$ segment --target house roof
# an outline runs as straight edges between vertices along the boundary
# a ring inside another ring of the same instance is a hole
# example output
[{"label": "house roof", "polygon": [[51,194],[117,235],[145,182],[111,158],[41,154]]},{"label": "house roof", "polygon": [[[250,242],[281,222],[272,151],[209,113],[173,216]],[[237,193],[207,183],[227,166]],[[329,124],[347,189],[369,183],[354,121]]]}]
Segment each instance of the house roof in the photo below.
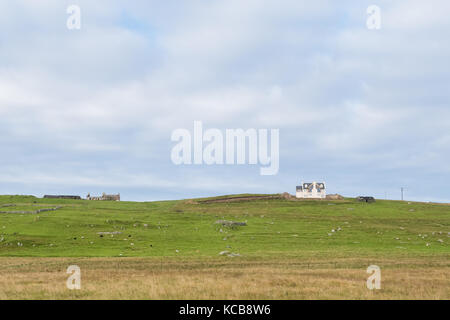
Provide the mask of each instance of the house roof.
[{"label": "house roof", "polygon": [[313,189],[315,187],[321,190],[324,189],[325,189],[325,183],[323,182],[313,182],[307,183],[303,182],[301,186],[297,186],[296,189],[298,190],[309,189]]}]

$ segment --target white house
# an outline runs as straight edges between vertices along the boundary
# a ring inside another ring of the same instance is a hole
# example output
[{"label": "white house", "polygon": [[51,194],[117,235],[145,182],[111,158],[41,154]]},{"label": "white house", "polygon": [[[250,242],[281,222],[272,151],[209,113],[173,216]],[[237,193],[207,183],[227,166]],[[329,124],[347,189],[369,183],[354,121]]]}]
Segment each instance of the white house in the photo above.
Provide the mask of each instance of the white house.
[{"label": "white house", "polygon": [[326,190],[325,183],[323,182],[314,182],[310,183],[302,183],[302,185],[296,187],[296,198],[305,198],[318,199],[322,199],[326,198]]}]

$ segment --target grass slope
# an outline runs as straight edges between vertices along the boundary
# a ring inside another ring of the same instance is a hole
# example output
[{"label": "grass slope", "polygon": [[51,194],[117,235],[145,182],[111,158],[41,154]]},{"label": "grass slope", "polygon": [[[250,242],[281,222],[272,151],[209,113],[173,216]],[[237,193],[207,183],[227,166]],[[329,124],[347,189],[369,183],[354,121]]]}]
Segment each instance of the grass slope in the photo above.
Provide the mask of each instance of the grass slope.
[{"label": "grass slope", "polygon": [[[0,212],[32,211],[38,208],[50,208],[62,206],[59,210],[34,214],[0,213],[0,256],[21,257],[217,257],[219,252],[226,250],[251,258],[264,257],[357,257],[374,256],[393,257],[400,256],[449,257],[450,206],[441,204],[415,203],[379,200],[372,204],[360,203],[352,199],[336,201],[291,201],[284,199],[276,199],[235,202],[203,203],[191,200],[154,202],[112,202],[42,199],[26,196],[0,196]],[[247,222],[247,226],[231,228],[214,224],[219,219]],[[98,236],[97,232],[110,232],[119,231],[123,234]]]}]

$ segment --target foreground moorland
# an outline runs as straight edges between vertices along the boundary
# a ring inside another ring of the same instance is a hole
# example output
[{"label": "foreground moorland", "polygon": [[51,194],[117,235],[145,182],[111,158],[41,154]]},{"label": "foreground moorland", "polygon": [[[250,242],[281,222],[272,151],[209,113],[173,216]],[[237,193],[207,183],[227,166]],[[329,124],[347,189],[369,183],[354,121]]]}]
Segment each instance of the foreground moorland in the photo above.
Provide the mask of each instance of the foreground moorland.
[{"label": "foreground moorland", "polygon": [[[372,204],[360,203],[352,199],[329,201],[294,201],[275,196],[271,198],[255,198],[247,194],[243,199],[233,199],[240,196],[161,202],[102,202],[78,200],[52,200],[21,196],[0,196],[0,299],[297,299],[450,299],[450,236],[450,209],[449,205],[379,200]],[[366,268],[374,263],[382,270],[382,290],[371,291],[366,288]],[[82,271],[82,289],[71,291],[66,288],[67,266],[77,264]],[[231,226],[215,223],[220,220],[246,222],[246,226]]]}]

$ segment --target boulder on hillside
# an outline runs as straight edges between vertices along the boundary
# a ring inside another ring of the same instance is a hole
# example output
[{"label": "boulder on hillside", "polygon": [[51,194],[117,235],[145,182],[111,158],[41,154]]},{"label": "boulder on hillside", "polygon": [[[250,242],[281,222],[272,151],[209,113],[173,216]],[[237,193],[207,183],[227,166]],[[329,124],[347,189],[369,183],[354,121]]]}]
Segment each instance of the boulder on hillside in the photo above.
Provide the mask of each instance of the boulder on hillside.
[{"label": "boulder on hillside", "polygon": [[121,234],[123,233],[118,231],[115,231],[111,232],[99,232],[96,234],[101,235],[116,235]]},{"label": "boulder on hillside", "polygon": [[217,224],[221,224],[221,225],[230,227],[237,226],[244,226],[248,225],[244,222],[238,222],[223,220],[218,220],[214,223]]}]

